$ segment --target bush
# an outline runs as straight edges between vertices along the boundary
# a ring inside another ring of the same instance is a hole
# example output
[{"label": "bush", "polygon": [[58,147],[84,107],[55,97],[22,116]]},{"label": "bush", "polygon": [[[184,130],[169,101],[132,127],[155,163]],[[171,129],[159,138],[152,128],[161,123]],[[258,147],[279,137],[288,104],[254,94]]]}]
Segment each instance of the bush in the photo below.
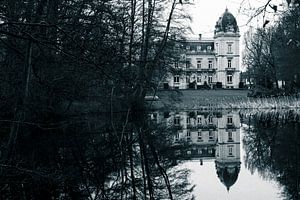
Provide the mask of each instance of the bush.
[{"label": "bush", "polygon": [[244,82],[239,82],[239,87],[240,89],[245,88]]},{"label": "bush", "polygon": [[222,88],[222,82],[217,82],[216,84],[216,88]]}]

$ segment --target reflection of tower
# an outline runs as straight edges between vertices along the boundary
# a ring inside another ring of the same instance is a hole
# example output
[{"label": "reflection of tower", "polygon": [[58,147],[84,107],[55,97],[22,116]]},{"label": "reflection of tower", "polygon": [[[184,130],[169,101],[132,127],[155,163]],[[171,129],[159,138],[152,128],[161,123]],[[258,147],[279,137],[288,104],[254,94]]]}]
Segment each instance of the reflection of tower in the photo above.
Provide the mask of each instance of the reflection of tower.
[{"label": "reflection of tower", "polygon": [[232,185],[236,182],[240,169],[240,137],[239,120],[238,115],[224,115],[221,120],[219,129],[218,134],[218,142],[216,148],[216,161],[215,159],[217,173],[219,180],[224,184],[228,191]]}]

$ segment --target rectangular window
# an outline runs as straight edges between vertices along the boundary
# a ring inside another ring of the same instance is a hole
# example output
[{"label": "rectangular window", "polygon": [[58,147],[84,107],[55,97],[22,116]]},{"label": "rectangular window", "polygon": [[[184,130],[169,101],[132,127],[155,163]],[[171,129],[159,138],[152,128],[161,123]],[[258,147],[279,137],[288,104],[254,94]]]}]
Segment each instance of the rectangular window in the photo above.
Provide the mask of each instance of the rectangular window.
[{"label": "rectangular window", "polygon": [[187,140],[190,140],[191,138],[191,134],[189,130],[187,130],[187,135],[186,133]]},{"label": "rectangular window", "polygon": [[233,147],[232,146],[228,146],[228,156],[233,156]]},{"label": "rectangular window", "polygon": [[232,84],[232,75],[227,75],[227,82],[228,84]]},{"label": "rectangular window", "polygon": [[180,75],[175,75],[174,78],[174,83],[179,83],[179,79],[180,81],[179,76]]},{"label": "rectangular window", "polygon": [[180,117],[178,116],[174,118],[174,124],[175,126],[179,126],[180,124]]},{"label": "rectangular window", "polygon": [[186,120],[186,122],[189,126],[190,122],[190,117],[187,117]]},{"label": "rectangular window", "polygon": [[186,60],[186,67],[188,70],[191,66],[191,60]]},{"label": "rectangular window", "polygon": [[200,83],[201,83],[201,76],[197,76],[197,82]]},{"label": "rectangular window", "polygon": [[209,138],[211,141],[214,137],[213,131],[210,130],[209,133]]},{"label": "rectangular window", "polygon": [[198,117],[197,119],[197,123],[200,124],[202,124],[202,120],[201,117]]},{"label": "rectangular window", "polygon": [[197,68],[200,69],[201,67],[201,60],[197,60]]},{"label": "rectangular window", "polygon": [[216,53],[218,54],[219,49],[217,48],[219,47],[217,42],[216,44]]},{"label": "rectangular window", "polygon": [[232,116],[228,116],[227,119],[227,124],[232,124],[233,123],[233,119]]},{"label": "rectangular window", "polygon": [[201,130],[198,130],[198,140],[202,140],[202,134]]},{"label": "rectangular window", "polygon": [[179,68],[179,64],[180,63],[176,62],[175,61],[174,66],[176,69]]},{"label": "rectangular window", "polygon": [[228,53],[232,53],[232,44],[228,44],[228,48],[227,51]]},{"label": "rectangular window", "polygon": [[208,83],[211,84],[212,82],[212,76],[208,76]]},{"label": "rectangular window", "polygon": [[213,118],[210,114],[209,119],[209,124],[212,124],[213,122]]},{"label": "rectangular window", "polygon": [[202,149],[198,149],[198,154],[201,155],[202,155],[203,151],[202,153]]},{"label": "rectangular window", "polygon": [[228,141],[233,141],[233,136],[232,131],[229,131],[228,134]]},{"label": "rectangular window", "polygon": [[230,68],[232,67],[232,60],[230,59],[228,59],[228,63],[227,67]]},{"label": "rectangular window", "polygon": [[213,62],[214,61],[210,60],[208,62],[208,68],[211,69],[213,68]]}]

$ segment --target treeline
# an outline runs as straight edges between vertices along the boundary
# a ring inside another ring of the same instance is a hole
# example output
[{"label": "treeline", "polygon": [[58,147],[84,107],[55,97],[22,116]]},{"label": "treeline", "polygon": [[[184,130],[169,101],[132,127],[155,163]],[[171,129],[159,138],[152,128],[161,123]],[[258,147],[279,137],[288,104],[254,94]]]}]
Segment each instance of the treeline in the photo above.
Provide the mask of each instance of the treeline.
[{"label": "treeline", "polygon": [[[245,36],[245,51],[243,57],[243,61],[247,68],[245,75],[248,80],[251,80],[254,89],[263,93],[272,93],[292,94],[297,93],[300,87],[300,12],[299,3],[295,3],[287,10],[282,13],[278,21],[273,24],[272,26],[268,25],[269,21],[265,21],[263,28],[259,28],[254,30],[252,28]],[[283,91],[279,89],[283,87]]]},{"label": "treeline", "polygon": [[299,135],[299,131],[300,125],[299,120],[300,118],[299,113],[292,111],[287,111],[285,112],[270,112],[253,114],[250,118],[245,121],[248,126],[247,131],[243,138],[243,141],[245,153],[245,165],[252,173],[257,172],[262,177],[268,180],[275,180],[281,188],[281,192],[280,197],[284,199],[295,200],[300,199],[299,186],[300,174],[299,163],[300,165],[299,146],[300,142]]},{"label": "treeline", "polygon": [[[184,18],[188,18],[184,13],[183,9],[186,2],[175,0],[166,1],[158,0],[66,0],[62,1],[56,0],[2,0],[0,6],[0,129],[1,134],[0,149],[0,199],[155,199],[168,197],[172,199],[174,195],[166,168],[170,165],[162,151],[166,147],[155,145],[154,130],[150,128],[145,110],[144,97],[147,91],[152,91],[156,89],[159,81],[163,79],[177,55],[174,48],[176,40],[181,38]],[[169,140],[163,133],[160,143]]]}]

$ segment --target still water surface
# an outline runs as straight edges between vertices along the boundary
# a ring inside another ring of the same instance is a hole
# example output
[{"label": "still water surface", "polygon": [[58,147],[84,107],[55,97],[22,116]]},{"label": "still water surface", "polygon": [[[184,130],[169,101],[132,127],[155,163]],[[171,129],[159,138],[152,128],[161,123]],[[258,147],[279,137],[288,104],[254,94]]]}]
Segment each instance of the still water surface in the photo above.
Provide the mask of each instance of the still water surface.
[{"label": "still water surface", "polygon": [[[244,200],[264,200],[268,199],[272,200],[281,199],[281,188],[277,182],[269,178],[264,178],[260,176],[257,172],[251,173],[250,170],[245,167],[244,160],[245,152],[243,149],[243,144],[241,141],[241,161],[240,170],[237,181],[231,186],[228,192],[226,188],[223,183],[222,184],[217,175],[216,167],[215,163],[215,159],[209,160],[204,161],[202,166],[199,161],[186,161],[179,166],[181,168],[191,169],[191,173],[189,178],[193,185],[195,183],[194,194],[197,199],[216,200],[220,199],[221,200],[225,199],[238,200],[242,198]],[[241,134],[242,138],[245,133],[241,128]]]},{"label": "still water surface", "polygon": [[174,138],[174,146],[177,146],[176,154],[181,157],[180,164],[175,168],[191,170],[188,179],[192,185],[195,185],[192,195],[197,199],[215,200],[220,199],[229,199],[233,200],[242,199],[270,200],[283,199],[299,199],[299,142],[298,138],[299,130],[299,116],[295,111],[273,112],[262,112],[248,113],[248,111],[238,112],[218,112],[184,111],[176,112],[164,113],[164,117],[159,118],[162,114],[157,113],[155,117],[160,121],[164,123],[171,124],[177,128]]},{"label": "still water surface", "polygon": [[92,200],[129,199],[145,199],[158,200],[170,198],[184,200],[193,199],[202,200],[239,200],[274,200],[281,199],[300,200],[300,112],[291,110],[277,111],[251,111],[247,110],[233,111],[218,111],[201,109],[199,110],[179,110],[171,111],[163,110],[133,115],[129,117],[128,113],[115,113],[113,120],[105,115],[93,115],[78,119],[71,118],[70,123],[61,129],[46,129],[28,126],[24,127],[24,131],[11,149],[9,145],[10,127],[2,123],[2,134],[0,142],[0,199],[88,199]]}]

